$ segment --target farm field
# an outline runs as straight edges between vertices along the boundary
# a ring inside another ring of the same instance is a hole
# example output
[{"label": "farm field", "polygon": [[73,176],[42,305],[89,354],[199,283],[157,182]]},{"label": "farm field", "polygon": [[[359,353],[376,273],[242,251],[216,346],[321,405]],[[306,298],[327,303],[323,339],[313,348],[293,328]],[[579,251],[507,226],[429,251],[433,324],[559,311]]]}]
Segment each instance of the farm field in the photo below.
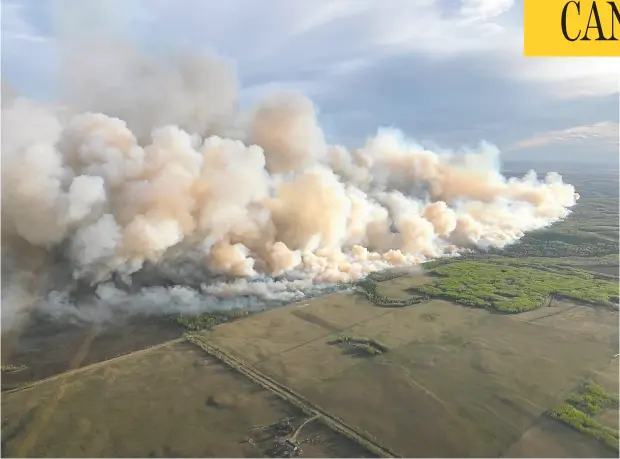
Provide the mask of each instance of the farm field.
[{"label": "farm field", "polygon": [[[59,376],[21,390],[4,394],[2,400],[2,457],[28,456],[33,457],[264,457],[270,443],[260,427],[276,423],[283,418],[304,419],[303,414],[276,396],[206,355],[193,345],[183,342],[174,342]],[[303,445],[305,455],[311,457],[369,457],[366,451],[316,422],[311,422],[300,433],[299,440],[312,437],[316,440]]]},{"label": "farm field", "polygon": [[[512,445],[504,455],[508,457],[617,457],[617,453],[605,446],[591,435],[577,435],[573,427],[548,416],[543,416]],[[599,387],[617,400],[618,380],[618,361],[617,357],[611,360],[609,364],[600,369],[589,374],[587,384],[594,384]],[[618,429],[618,411],[617,402],[611,406],[604,406],[591,416],[595,422],[600,423],[599,431],[608,428],[617,435]],[[584,388],[583,383],[572,395],[578,394]],[[597,404],[595,398],[590,400]],[[568,400],[573,399],[569,396]]]},{"label": "farm field", "polygon": [[[605,366],[616,353],[618,340],[617,313],[609,309],[559,302],[549,311],[535,310],[531,316],[494,314],[482,309],[468,308],[437,300],[402,308],[378,308],[359,296],[332,295],[303,304],[290,306],[202,332],[202,336],[300,393],[313,403],[326,408],[347,422],[371,433],[399,453],[408,456],[497,456],[508,450],[543,414],[549,407],[564,397],[588,374]],[[342,334],[363,337],[378,341],[389,348],[388,352],[372,357],[352,356],[329,343]],[[406,288],[405,277],[380,283],[383,295]],[[416,277],[415,284],[424,283]]]},{"label": "farm field", "polygon": [[569,427],[543,415],[514,443],[503,453],[502,457],[578,457],[582,458],[601,457],[618,457],[616,453],[605,447],[595,439],[588,436],[579,434]]}]

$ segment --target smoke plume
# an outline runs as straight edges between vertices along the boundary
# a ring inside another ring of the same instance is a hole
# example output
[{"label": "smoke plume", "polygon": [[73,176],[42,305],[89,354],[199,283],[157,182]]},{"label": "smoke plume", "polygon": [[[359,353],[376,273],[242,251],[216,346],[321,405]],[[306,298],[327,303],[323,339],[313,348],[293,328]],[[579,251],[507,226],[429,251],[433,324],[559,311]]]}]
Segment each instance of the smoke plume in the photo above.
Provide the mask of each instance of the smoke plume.
[{"label": "smoke plume", "polygon": [[477,150],[436,154],[392,129],[382,129],[356,150],[326,143],[313,103],[299,93],[270,94],[248,113],[237,109],[237,78],[229,62],[216,57],[185,56],[156,60],[129,53],[93,53],[78,65],[87,70],[72,74],[64,108],[46,106],[20,97],[2,102],[2,302],[3,328],[13,326],[23,312],[33,308],[55,315],[97,321],[121,314],[176,311],[193,312],[209,309],[293,301],[386,268],[416,265],[432,258],[454,255],[471,248],[505,247],[526,233],[566,217],[579,195],[554,172],[539,180],[533,171],[521,178],[505,178],[498,172],[499,150],[483,142]]}]

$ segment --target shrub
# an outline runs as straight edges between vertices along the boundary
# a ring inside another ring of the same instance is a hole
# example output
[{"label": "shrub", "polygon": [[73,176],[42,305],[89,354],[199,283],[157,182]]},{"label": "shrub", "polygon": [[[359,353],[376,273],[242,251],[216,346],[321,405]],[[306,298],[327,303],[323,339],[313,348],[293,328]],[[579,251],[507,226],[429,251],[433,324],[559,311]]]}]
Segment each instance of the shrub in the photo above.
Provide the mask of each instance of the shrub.
[{"label": "shrub", "polygon": [[587,414],[579,410],[568,403],[561,403],[549,411],[549,415],[554,418],[585,434],[592,436],[605,444],[609,448],[617,452],[619,450],[618,445],[618,432],[601,424],[592,418]]}]

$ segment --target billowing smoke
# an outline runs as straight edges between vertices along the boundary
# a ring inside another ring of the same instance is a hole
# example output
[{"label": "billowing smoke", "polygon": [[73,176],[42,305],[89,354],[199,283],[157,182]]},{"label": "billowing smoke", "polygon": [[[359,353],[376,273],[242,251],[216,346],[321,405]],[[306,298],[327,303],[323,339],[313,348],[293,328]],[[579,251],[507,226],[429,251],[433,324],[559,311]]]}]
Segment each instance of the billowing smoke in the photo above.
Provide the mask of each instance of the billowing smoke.
[{"label": "billowing smoke", "polygon": [[415,265],[436,257],[455,255],[471,248],[502,247],[518,240],[527,231],[543,227],[566,216],[579,195],[554,172],[539,181],[533,171],[521,178],[506,179],[498,171],[499,150],[483,142],[477,150],[437,154],[408,139],[396,129],[382,129],[357,150],[326,143],[312,101],[297,93],[270,94],[247,114],[237,110],[237,80],[228,62],[217,58],[176,58],[158,62],[126,53],[106,56],[71,80],[68,108],[50,108],[18,96],[2,105],[2,196],[3,328],[12,326],[22,312],[33,308],[57,315],[97,321],[122,313],[191,311],[292,301],[386,268]]}]

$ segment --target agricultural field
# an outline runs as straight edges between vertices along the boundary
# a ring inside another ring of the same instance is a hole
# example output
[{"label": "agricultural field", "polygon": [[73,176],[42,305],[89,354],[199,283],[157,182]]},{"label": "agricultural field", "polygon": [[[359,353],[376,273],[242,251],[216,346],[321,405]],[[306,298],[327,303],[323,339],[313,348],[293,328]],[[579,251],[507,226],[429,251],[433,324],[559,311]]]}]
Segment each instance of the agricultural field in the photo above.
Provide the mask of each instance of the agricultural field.
[{"label": "agricultural field", "polygon": [[[61,375],[24,389],[4,394],[2,398],[2,457],[28,456],[33,457],[265,457],[273,446],[273,430],[283,418],[298,428],[307,417],[289,404],[213,359],[189,343],[174,342]],[[302,446],[307,457],[369,457],[365,450],[317,422],[310,422],[299,432],[298,441],[308,440]]]},{"label": "agricultural field", "polygon": [[[466,308],[446,301],[434,299],[406,307],[378,308],[362,295],[335,294],[303,304],[289,306],[201,332],[201,336],[260,371],[290,387],[318,406],[324,407],[348,423],[370,433],[401,454],[408,456],[496,456],[506,451],[555,404],[567,397],[588,374],[608,364],[616,353],[618,343],[617,312],[610,308],[585,305],[558,299],[553,307],[531,311],[539,316],[520,319],[523,314],[498,315],[482,308]],[[379,343],[389,351],[367,358],[358,358],[332,344],[346,337],[361,337]],[[407,294],[406,276],[379,283],[382,295]],[[415,285],[429,285],[433,278],[421,274],[413,276]]]},{"label": "agricultural field", "polygon": [[590,432],[576,433],[579,429],[554,417],[552,412],[561,402],[553,407],[543,416],[505,453],[506,457],[617,457],[617,442],[607,446],[605,442],[605,436],[596,439],[596,432],[607,429],[617,436],[619,415],[617,407],[613,401],[617,397],[618,385],[618,359],[614,358],[606,366],[589,374],[587,379],[577,386],[564,402],[581,398],[587,390],[587,386],[593,384],[597,386],[594,392],[600,392],[600,387],[605,395],[603,398],[613,403],[596,403],[596,396],[592,405],[597,405],[599,409],[590,410],[597,412],[593,415],[587,415],[589,422],[599,428]]}]

